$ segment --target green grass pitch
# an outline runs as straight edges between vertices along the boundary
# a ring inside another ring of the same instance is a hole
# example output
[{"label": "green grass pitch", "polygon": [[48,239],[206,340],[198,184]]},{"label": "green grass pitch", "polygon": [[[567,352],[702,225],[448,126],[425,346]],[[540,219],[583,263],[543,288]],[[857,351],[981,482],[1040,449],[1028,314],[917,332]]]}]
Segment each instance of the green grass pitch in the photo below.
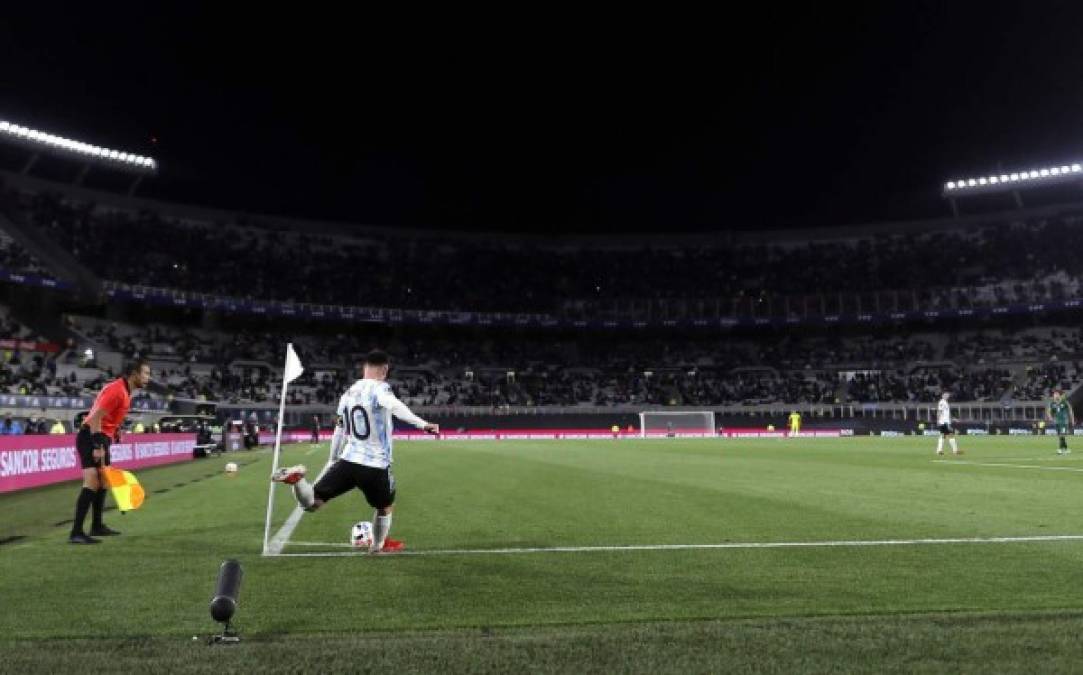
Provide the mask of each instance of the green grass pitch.
[{"label": "green grass pitch", "polygon": [[[798,440],[665,440],[399,443],[396,447],[397,509],[392,532],[416,555],[367,556],[344,547],[352,522],[373,517],[359,493],[346,495],[302,519],[284,549],[281,557],[260,556],[270,463],[267,450],[139,472],[149,496],[142,510],[123,516],[110,511],[106,522],[125,533],[93,548],[65,544],[76,489],[71,484],[0,496],[0,672],[148,672],[361,672],[393,669],[400,672],[796,672],[1046,672],[1077,669],[1083,655],[1083,454],[1058,458],[1054,439],[1030,437],[962,437],[965,456],[934,461],[935,438],[860,438]],[[203,640],[215,630],[207,609],[218,567],[227,557],[241,560],[245,573],[235,625],[245,640],[237,647],[207,647]],[[286,448],[282,463],[305,462],[316,473],[326,457],[326,447],[302,444]],[[279,526],[294,506],[288,490],[279,488],[275,520]],[[236,478],[221,471],[227,460],[242,464]],[[1035,537],[1030,541],[977,541]],[[673,548],[721,544],[722,548]]]}]

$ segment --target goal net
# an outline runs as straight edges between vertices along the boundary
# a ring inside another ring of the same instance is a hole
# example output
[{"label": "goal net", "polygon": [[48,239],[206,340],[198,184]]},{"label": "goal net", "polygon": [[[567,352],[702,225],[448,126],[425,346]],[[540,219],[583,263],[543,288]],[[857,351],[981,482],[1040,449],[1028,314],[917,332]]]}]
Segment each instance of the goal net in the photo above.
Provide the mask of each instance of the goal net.
[{"label": "goal net", "polygon": [[715,415],[713,411],[644,411],[639,413],[640,419],[640,437],[699,437],[716,435]]}]

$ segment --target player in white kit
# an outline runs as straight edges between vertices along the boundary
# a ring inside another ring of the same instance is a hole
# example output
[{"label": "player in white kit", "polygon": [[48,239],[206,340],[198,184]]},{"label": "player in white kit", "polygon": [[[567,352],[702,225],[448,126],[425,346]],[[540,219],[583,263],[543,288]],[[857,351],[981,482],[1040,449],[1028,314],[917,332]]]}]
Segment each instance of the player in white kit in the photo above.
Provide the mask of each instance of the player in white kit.
[{"label": "player in white kit", "polygon": [[279,469],[272,477],[273,481],[292,485],[297,502],[307,511],[315,511],[328,501],[354,488],[360,489],[371,506],[376,509],[373,526],[372,552],[392,552],[404,548],[403,542],[388,538],[395,495],[395,484],[391,466],[393,460],[392,449],[393,418],[398,418],[431,434],[439,434],[439,426],[427,422],[411,412],[407,406],[395,397],[386,381],[389,368],[389,357],[384,351],[375,350],[366,355],[363,366],[363,378],[355,382],[341,397],[337,410],[338,420],[332,439],[332,455],[334,462],[314,485],[305,480],[306,468],[302,465]]},{"label": "player in white kit", "polygon": [[952,424],[950,407],[949,402],[950,392],[944,391],[938,404],[937,421],[940,436],[938,440],[936,453],[939,455],[944,455],[943,448],[944,439],[947,438],[953,453],[955,456],[963,453],[958,449],[956,441],[956,431]]}]

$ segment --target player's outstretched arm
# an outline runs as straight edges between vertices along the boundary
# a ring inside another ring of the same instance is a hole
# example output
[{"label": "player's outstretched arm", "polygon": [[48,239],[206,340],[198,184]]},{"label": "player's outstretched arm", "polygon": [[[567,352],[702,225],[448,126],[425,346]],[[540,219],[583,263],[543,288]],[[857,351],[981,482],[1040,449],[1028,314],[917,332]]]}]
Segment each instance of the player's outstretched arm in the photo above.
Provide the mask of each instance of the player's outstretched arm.
[{"label": "player's outstretched arm", "polygon": [[395,397],[391,391],[389,386],[385,384],[380,389],[377,395],[379,404],[390,410],[393,416],[429,433],[434,435],[439,434],[440,429],[438,424],[430,423],[424,420],[411,411],[407,405]]}]

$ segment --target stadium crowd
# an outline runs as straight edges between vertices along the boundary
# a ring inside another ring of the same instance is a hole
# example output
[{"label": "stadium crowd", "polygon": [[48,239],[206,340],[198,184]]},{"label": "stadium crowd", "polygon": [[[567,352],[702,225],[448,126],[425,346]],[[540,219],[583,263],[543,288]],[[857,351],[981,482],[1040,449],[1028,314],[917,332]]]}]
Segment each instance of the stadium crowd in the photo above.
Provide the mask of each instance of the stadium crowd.
[{"label": "stadium crowd", "polygon": [[848,399],[862,402],[936,402],[944,390],[952,392],[953,399],[957,401],[987,402],[1001,400],[1011,384],[1013,378],[1007,369],[991,368],[967,371],[950,368],[922,368],[908,373],[900,370],[856,374],[848,384]]},{"label": "stadium crowd", "polygon": [[253,330],[230,333],[161,324],[142,326],[73,315],[68,325],[97,349],[115,350],[125,357],[144,356],[153,360],[161,380],[175,396],[230,402],[263,402],[275,399],[282,345],[293,341],[306,364],[306,373],[290,392],[292,403],[334,403],[348,384],[353,360],[378,343],[396,356],[392,379],[401,396],[412,405],[509,406],[654,404],[673,405],[721,405],[770,403],[931,402],[946,388],[960,401],[991,401],[1040,397],[1054,387],[1071,388],[1082,371],[1073,360],[1083,349],[1083,331],[1075,327],[1002,329],[948,335],[932,333],[730,337],[678,339],[595,333],[589,341],[565,334],[428,331],[358,332],[301,336]]},{"label": "stadium crowd", "polygon": [[9,273],[24,274],[32,274],[46,277],[51,276],[46,267],[19,244],[6,232],[0,229],[0,269]]},{"label": "stadium crowd", "polygon": [[676,318],[787,315],[977,307],[1079,298],[1083,262],[1065,246],[1048,246],[1047,241],[1069,241],[1082,215],[1014,224],[906,234],[884,234],[838,240],[752,244],[728,236],[706,241],[614,246],[368,230],[336,235],[278,229],[239,217],[228,223],[186,223],[155,212],[130,213],[65,201],[54,195],[30,195],[8,191],[1,203],[12,216],[39,228],[90,268],[122,283],[239,297],[312,303],[447,310],[541,312],[576,318]]},{"label": "stadium crowd", "polygon": [[[573,318],[675,318],[977,307],[1080,297],[1083,263],[1068,247],[1047,246],[1046,241],[1068,239],[1083,215],[906,234],[857,236],[852,239],[755,244],[731,236],[705,241],[606,245],[367,230],[332,234],[283,229],[237,216],[222,224],[181,221],[156,212],[134,213],[41,195],[2,190],[0,207],[6,215],[38,229],[97,274],[122,283],[267,300],[427,309],[545,312]],[[374,340],[368,331],[296,336],[263,330],[217,331],[163,324],[133,325],[75,316],[68,327],[96,350],[153,359],[161,383],[173,396],[231,402],[265,402],[275,397],[281,346],[292,339],[311,367],[291,394],[295,403],[332,403],[347,384],[349,361],[378,342],[396,356],[395,386],[414,405],[548,405],[826,403],[935,400],[942,389],[953,390],[956,400],[985,401],[1039,398],[1055,387],[1071,388],[1081,372],[1075,360],[1083,351],[1083,332],[1077,328],[883,332],[765,334],[755,337],[650,337],[597,333],[588,340],[534,333],[500,337],[490,333],[392,333]],[[56,355],[5,353],[0,361],[0,389],[9,393],[88,394],[111,373],[85,362],[81,346]],[[6,270],[41,273],[45,270],[8,236],[0,232],[0,265]],[[0,313],[0,337],[28,335]]]}]

